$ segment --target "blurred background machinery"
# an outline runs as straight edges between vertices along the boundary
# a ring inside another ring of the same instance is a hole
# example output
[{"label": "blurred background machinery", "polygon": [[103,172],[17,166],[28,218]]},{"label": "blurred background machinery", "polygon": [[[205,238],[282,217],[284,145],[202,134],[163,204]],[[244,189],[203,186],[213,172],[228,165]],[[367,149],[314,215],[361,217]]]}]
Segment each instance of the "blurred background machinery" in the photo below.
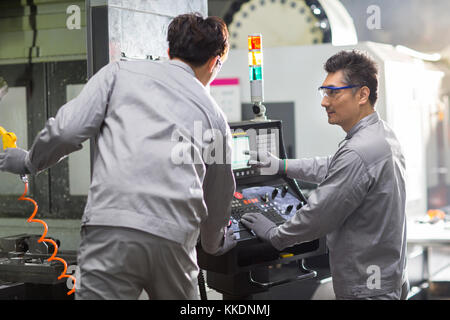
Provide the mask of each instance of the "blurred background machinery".
[{"label": "blurred background machinery", "polygon": [[[148,1],[109,0],[81,1],[52,0],[26,1],[0,1],[0,74],[9,84],[9,94],[1,100],[0,117],[3,125],[20,137],[18,147],[28,148],[48,117],[54,116],[60,107],[80,92],[90,75],[110,61],[121,60],[166,58],[167,45],[165,35],[169,21],[179,13],[193,11],[222,17],[230,29],[231,56],[219,76],[236,79],[234,88],[211,86],[211,90],[224,110],[230,110],[235,122],[253,117],[249,96],[246,48],[248,34],[261,33],[264,39],[265,79],[265,102],[269,118],[283,120],[287,153],[291,158],[333,153],[337,141],[343,133],[327,124],[321,110],[319,98],[315,91],[325,76],[322,65],[328,56],[340,49],[356,47],[370,51],[381,66],[379,113],[396,129],[410,159],[408,167],[410,180],[409,219],[422,219],[428,209],[446,208],[450,203],[450,121],[449,110],[450,80],[450,23],[446,15],[450,9],[448,0],[248,0]],[[39,215],[46,218],[53,238],[61,239],[61,250],[76,250],[79,243],[79,227],[90,180],[90,145],[87,141],[83,149],[30,181],[30,194],[40,205]],[[0,237],[39,233],[41,228],[27,225],[25,219],[29,214],[29,207],[16,201],[22,190],[22,183],[14,176],[0,172]],[[432,247],[416,239],[409,247],[410,259],[410,276],[414,284],[428,286],[427,280],[444,270],[449,264],[448,246]],[[296,297],[313,298],[328,297],[330,281],[323,278],[319,289],[305,290]],[[327,270],[327,258],[313,262]],[[315,186],[303,185],[306,194]],[[8,290],[16,290],[18,285],[10,285]],[[318,288],[315,281],[310,287]]]}]

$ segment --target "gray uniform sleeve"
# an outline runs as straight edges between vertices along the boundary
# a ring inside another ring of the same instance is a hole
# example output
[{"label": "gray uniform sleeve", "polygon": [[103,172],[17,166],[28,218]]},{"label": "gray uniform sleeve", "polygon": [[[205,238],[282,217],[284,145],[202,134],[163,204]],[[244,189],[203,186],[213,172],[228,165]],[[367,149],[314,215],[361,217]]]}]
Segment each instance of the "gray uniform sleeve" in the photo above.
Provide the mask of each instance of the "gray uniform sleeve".
[{"label": "gray uniform sleeve", "polygon": [[104,119],[110,95],[112,91],[116,74],[119,68],[117,63],[111,63],[100,70],[89,80],[79,95],[74,99],[70,101],[60,108],[55,117],[48,120],[43,130],[41,130],[35,139],[26,160],[27,166],[33,175],[59,162],[62,158],[70,153],[82,149],[81,143],[97,134]]},{"label": "gray uniform sleeve", "polygon": [[286,172],[287,176],[291,178],[318,184],[323,181],[328,171],[328,169],[332,159],[332,155],[328,157],[319,157],[299,159],[287,159],[287,165]]},{"label": "gray uniform sleeve", "polygon": [[358,154],[350,150],[342,150],[331,165],[328,174],[319,186],[313,191],[308,199],[308,204],[304,206],[288,221],[278,227],[273,229],[270,236],[271,242],[276,248],[280,250],[295,244],[313,240],[322,237],[336,229],[343,224],[349,215],[360,205],[368,191],[370,183],[369,175],[365,166]]},{"label": "gray uniform sleeve", "polygon": [[[201,233],[201,242],[203,250],[211,254],[215,254],[220,250],[224,240],[224,234],[230,219],[231,211],[231,202],[235,189],[235,182],[231,167],[230,161],[226,161],[223,164],[215,163],[208,165],[205,178],[203,184],[204,199],[208,210],[208,216],[206,220],[202,221],[200,233]],[[228,127],[226,133],[225,153],[227,160],[231,154],[231,133]]]}]

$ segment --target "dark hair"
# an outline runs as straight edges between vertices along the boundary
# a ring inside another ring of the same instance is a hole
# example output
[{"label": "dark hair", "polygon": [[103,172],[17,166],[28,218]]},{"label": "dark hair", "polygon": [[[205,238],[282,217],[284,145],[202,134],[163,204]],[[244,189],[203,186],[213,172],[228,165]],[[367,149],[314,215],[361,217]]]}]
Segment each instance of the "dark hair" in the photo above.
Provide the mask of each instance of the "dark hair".
[{"label": "dark hair", "polygon": [[170,56],[178,58],[195,66],[200,66],[207,62],[211,57],[222,56],[228,49],[228,40],[229,34],[225,23],[220,17],[210,17],[204,18],[198,13],[180,15],[173,19],[169,25],[167,39],[169,43]]},{"label": "dark hair", "polygon": [[373,107],[374,106],[378,96],[378,68],[376,63],[367,53],[357,50],[347,51],[343,50],[334,55],[327,60],[324,66],[325,72],[332,73],[342,70],[344,75],[344,82],[349,85],[367,86],[370,90],[369,100]]}]

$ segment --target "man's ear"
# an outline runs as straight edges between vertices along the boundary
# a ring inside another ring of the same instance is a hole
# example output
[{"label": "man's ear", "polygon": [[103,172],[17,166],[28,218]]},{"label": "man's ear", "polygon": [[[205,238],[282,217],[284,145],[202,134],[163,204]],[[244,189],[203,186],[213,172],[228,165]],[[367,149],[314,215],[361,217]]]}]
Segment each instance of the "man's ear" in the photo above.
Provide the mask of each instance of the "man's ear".
[{"label": "man's ear", "polygon": [[363,105],[367,103],[369,100],[370,93],[370,89],[366,86],[363,86],[359,91],[359,104]]},{"label": "man's ear", "polygon": [[216,57],[211,57],[207,62],[207,63],[208,70],[211,74],[212,72],[215,67],[217,63],[217,61],[219,58],[219,56],[214,56]]}]

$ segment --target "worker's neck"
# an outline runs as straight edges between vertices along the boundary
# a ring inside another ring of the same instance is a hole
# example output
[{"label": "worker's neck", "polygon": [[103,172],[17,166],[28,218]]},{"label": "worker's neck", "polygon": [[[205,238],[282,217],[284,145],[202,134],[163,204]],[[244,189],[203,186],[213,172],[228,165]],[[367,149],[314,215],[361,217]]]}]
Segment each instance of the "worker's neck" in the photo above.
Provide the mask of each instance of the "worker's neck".
[{"label": "worker's neck", "polygon": [[199,66],[194,66],[191,64],[181,59],[177,58],[174,58],[170,60],[177,60],[182,62],[190,66],[192,70],[193,70],[196,77],[204,86],[208,86],[207,85],[211,79],[211,72],[209,72],[208,64],[204,63],[206,64]]},{"label": "worker's neck", "polygon": [[351,123],[342,126],[343,130],[347,133],[362,119],[371,114],[375,112],[375,111],[374,107],[370,104],[369,103],[361,107],[360,113],[358,115]]},{"label": "worker's neck", "polygon": [[207,86],[211,79],[211,73],[210,73],[207,65],[205,63],[204,65],[197,67],[191,66],[191,67],[193,70],[197,79],[205,86]]}]

